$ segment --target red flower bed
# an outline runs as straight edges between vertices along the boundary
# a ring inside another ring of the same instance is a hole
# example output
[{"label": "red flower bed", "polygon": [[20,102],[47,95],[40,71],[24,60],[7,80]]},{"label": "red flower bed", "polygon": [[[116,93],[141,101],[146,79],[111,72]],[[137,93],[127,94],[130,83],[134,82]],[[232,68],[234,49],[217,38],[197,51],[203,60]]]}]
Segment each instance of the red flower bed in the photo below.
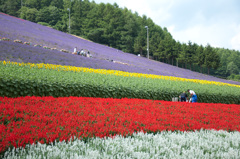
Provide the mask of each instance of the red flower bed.
[{"label": "red flower bed", "polygon": [[234,131],[240,131],[240,105],[236,105],[200,103],[187,103],[152,100],[136,99],[121,99],[74,97],[63,97],[59,98],[47,97],[32,97],[6,98],[0,97],[0,152],[11,146],[18,147],[37,142],[46,143],[51,142],[57,139],[61,141],[69,139],[74,136],[79,137],[89,137],[96,136],[101,137],[114,135],[116,134],[129,135],[136,131],[153,132],[167,130],[173,131],[178,130],[182,131],[206,129],[220,129]]}]

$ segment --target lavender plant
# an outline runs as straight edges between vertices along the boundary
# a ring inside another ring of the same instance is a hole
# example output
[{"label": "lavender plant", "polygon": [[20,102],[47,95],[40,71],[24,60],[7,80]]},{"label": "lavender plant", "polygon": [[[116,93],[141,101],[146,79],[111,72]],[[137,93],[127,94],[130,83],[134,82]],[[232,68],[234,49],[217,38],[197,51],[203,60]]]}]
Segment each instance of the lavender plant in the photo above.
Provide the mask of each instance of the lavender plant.
[{"label": "lavender plant", "polygon": [[[6,60],[19,62],[44,63],[77,66],[95,68],[108,69],[149,74],[163,75],[187,78],[196,79],[200,79],[212,81],[216,81],[240,85],[240,82],[230,81],[202,74],[163,63],[151,60],[128,53],[123,52],[120,50],[86,40],[82,38],[58,31],[48,27],[4,14],[0,12],[0,38],[9,38],[11,41],[0,41],[0,60]],[[94,58],[88,58],[67,53],[60,51],[62,49],[72,52],[75,46],[78,50],[83,49],[89,50],[93,57]],[[31,46],[12,42],[17,39],[31,44]],[[32,47],[35,45],[47,46],[50,48],[56,48],[56,50],[46,49],[39,47]]]}]

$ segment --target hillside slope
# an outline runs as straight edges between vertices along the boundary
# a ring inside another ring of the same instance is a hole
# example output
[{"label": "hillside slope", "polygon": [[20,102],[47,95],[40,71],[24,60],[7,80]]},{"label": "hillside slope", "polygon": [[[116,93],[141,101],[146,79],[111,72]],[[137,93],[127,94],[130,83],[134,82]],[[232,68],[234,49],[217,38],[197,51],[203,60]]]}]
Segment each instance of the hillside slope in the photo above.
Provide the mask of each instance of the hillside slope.
[{"label": "hillside slope", "polygon": [[[119,50],[102,45],[65,33],[55,30],[51,28],[21,19],[7,15],[3,13],[0,13],[0,38],[9,38],[11,41],[0,41],[0,61],[7,60],[19,62],[44,63],[67,65],[83,67],[118,70],[132,72],[151,74],[173,76],[194,79],[199,79],[236,84],[240,85],[240,82],[231,81],[225,80],[191,71],[148,59],[143,57],[139,57],[129,53],[125,53]],[[89,58],[59,51],[62,49],[72,52],[74,47],[78,47],[78,50],[83,49],[89,50],[93,57],[94,58]],[[26,42],[30,42],[32,45],[25,45],[12,42],[17,39]],[[56,48],[56,50],[45,49],[42,47],[34,47],[35,44],[46,46],[50,48]]]}]

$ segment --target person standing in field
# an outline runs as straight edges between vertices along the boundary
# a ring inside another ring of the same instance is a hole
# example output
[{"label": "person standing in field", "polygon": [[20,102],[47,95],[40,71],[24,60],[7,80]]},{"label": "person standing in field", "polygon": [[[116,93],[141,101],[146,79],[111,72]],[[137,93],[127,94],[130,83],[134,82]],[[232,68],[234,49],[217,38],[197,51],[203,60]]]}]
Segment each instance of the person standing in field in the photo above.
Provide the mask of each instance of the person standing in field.
[{"label": "person standing in field", "polygon": [[190,98],[189,102],[196,103],[197,101],[197,97],[196,93],[192,90],[189,89],[187,90],[190,94]]}]

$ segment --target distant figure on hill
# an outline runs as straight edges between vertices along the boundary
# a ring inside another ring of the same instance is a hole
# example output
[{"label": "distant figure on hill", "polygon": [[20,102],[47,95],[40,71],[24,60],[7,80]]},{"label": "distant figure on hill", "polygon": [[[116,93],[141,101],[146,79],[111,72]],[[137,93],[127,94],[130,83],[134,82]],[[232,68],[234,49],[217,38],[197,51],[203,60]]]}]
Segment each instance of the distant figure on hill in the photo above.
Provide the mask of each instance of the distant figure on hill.
[{"label": "distant figure on hill", "polygon": [[186,102],[187,101],[187,97],[188,97],[185,91],[183,91],[180,95],[179,97],[181,102]]},{"label": "distant figure on hill", "polygon": [[86,56],[87,57],[92,57],[92,56],[89,51],[89,49]]},{"label": "distant figure on hill", "polygon": [[189,102],[192,103],[190,102],[195,103],[197,102],[197,97],[196,93],[192,90],[189,89],[187,90],[190,94],[190,98]]},{"label": "distant figure on hill", "polygon": [[77,55],[77,47],[75,47],[73,53],[71,53]]},{"label": "distant figure on hill", "polygon": [[81,56],[85,56],[86,53],[85,52],[83,49],[81,49],[80,54]]}]

